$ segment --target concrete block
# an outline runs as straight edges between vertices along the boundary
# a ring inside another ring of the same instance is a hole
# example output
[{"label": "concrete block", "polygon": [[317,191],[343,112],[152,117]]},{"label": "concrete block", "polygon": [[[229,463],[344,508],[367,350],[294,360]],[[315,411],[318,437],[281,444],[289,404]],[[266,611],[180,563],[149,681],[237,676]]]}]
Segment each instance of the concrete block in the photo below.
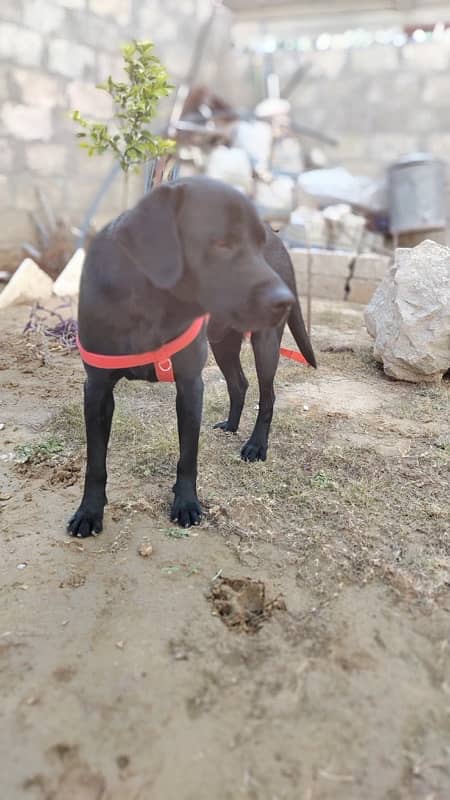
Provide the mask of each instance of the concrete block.
[{"label": "concrete block", "polygon": [[123,81],[126,76],[123,67],[123,63],[122,59],[113,54],[104,52],[97,52],[97,77],[100,82],[104,81],[110,74],[115,81]]},{"label": "concrete block", "polygon": [[23,19],[26,27],[44,34],[53,33],[58,30],[65,16],[65,9],[60,7],[58,3],[50,2],[47,0],[28,0],[24,6],[24,15]]},{"label": "concrete block", "polygon": [[7,69],[3,68],[0,74],[0,103],[10,98],[9,76]]},{"label": "concrete block", "polygon": [[68,9],[73,9],[77,10],[86,8],[87,0],[59,0],[59,4]]},{"label": "concrete block", "polygon": [[139,10],[139,29],[142,33],[143,39],[147,36],[151,37],[157,28],[158,34],[157,40],[159,46],[161,42],[176,40],[179,32],[179,20],[173,15],[169,14],[156,5],[152,4],[146,4]]},{"label": "concrete block", "polygon": [[74,296],[78,294],[82,270],[85,258],[85,252],[83,248],[79,248],[73,255],[62,272],[60,273],[53,286],[53,293],[59,297]]},{"label": "concrete block", "polygon": [[[355,254],[350,252],[338,251],[329,251],[311,250],[312,258],[312,272],[316,275],[321,275],[347,278],[349,275],[349,268]],[[294,248],[290,250],[291,258],[295,268],[307,266],[308,254],[308,250]]]},{"label": "concrete block", "polygon": [[192,48],[195,28],[190,31],[184,32],[184,36],[175,41],[164,43],[162,47],[158,47],[157,54],[164,64],[171,64],[171,75],[175,78],[183,79],[189,70],[192,57]]},{"label": "concrete block", "polygon": [[314,275],[312,282],[312,297],[341,301],[345,299],[346,285],[346,280],[341,277],[322,275]]},{"label": "concrete block", "polygon": [[43,50],[43,39],[40,33],[23,28],[16,24],[0,22],[0,52],[3,59],[26,66],[38,66],[41,62]]},{"label": "concrete block", "polygon": [[382,280],[389,268],[391,263],[390,257],[377,254],[368,253],[362,254],[356,259],[354,266],[353,273],[353,278],[375,281]]},{"label": "concrete block", "polygon": [[50,110],[36,106],[29,106],[8,102],[4,104],[2,111],[2,120],[7,132],[19,139],[29,141],[38,139],[42,141],[48,141],[52,135],[52,123]]},{"label": "concrete block", "polygon": [[367,152],[367,144],[366,137],[355,135],[347,135],[338,136],[338,146],[336,150],[337,159],[364,159]]},{"label": "concrete block", "polygon": [[45,73],[35,70],[13,69],[11,76],[18,89],[20,100],[27,105],[49,108],[64,105],[65,101],[65,94],[62,81]]},{"label": "concrete block", "polygon": [[[339,76],[346,64],[348,59],[348,51],[344,50],[330,50],[324,51],[317,51],[307,55],[308,63],[312,63],[314,70],[314,75],[323,78],[334,80]],[[295,71],[293,67],[292,72]]]},{"label": "concrete block", "polygon": [[432,74],[427,80],[423,94],[423,99],[426,104],[434,105],[441,109],[445,97],[448,97],[450,93],[450,76],[447,74]]},{"label": "concrete block", "polygon": [[130,22],[131,4],[130,0],[90,0],[90,10],[94,13],[103,16],[113,16],[119,25],[126,25]]},{"label": "concrete block", "polygon": [[34,211],[38,211],[38,205],[35,189],[41,187],[52,208],[56,212],[64,209],[65,203],[65,192],[68,185],[72,185],[74,181],[68,181],[66,177],[32,175],[27,171],[14,175],[14,191],[15,207],[25,212]]},{"label": "concrete block", "polygon": [[431,152],[436,156],[443,158],[448,161],[450,161],[450,133],[441,133],[430,136],[428,141]]},{"label": "concrete block", "polygon": [[68,85],[68,95],[71,108],[79,110],[81,114],[96,118],[105,119],[110,119],[113,113],[113,105],[111,97],[105,92],[88,83],[84,83],[80,81],[74,81]]},{"label": "concrete block", "polygon": [[393,134],[373,134],[368,137],[368,157],[377,161],[379,170],[381,164],[389,164],[396,160],[401,156],[418,150],[418,142],[417,137],[410,135],[399,133]]},{"label": "concrete block", "polygon": [[2,211],[1,218],[2,223],[0,227],[0,246],[1,250],[8,249],[12,246],[17,247],[18,242],[32,239],[35,232],[29,214],[24,210],[18,206],[11,208]]},{"label": "concrete block", "polygon": [[0,210],[11,206],[11,194],[8,179],[5,175],[0,175]]},{"label": "concrete block", "polygon": [[1,9],[1,14],[2,20],[8,21],[19,22],[21,18],[22,10],[21,5],[15,0],[2,0]]},{"label": "concrete block", "polygon": [[31,259],[27,258],[22,263],[14,274],[9,282],[0,294],[0,309],[13,305],[27,303],[32,303],[37,300],[46,298],[51,295],[53,283],[52,279]]},{"label": "concrete block", "polygon": [[[349,271],[349,267],[352,257],[351,253],[312,251],[311,278],[311,289],[313,297],[337,300],[344,300]],[[306,250],[292,249],[290,253],[294,268],[297,290],[300,295],[306,293],[308,284],[308,255]]]},{"label": "concrete block", "polygon": [[405,65],[409,68],[415,69],[422,72],[429,73],[436,71],[445,71],[448,67],[448,52],[444,44],[433,41],[421,43],[410,43],[404,46],[401,51],[402,59]]},{"label": "concrete block", "polygon": [[26,161],[29,168],[38,173],[44,175],[53,175],[64,174],[67,161],[67,148],[62,145],[48,144],[42,144],[38,143],[36,144],[28,145],[26,149]]},{"label": "concrete block", "polygon": [[13,170],[14,166],[14,156],[15,156],[13,144],[11,141],[2,138],[0,141],[0,172],[9,172]]},{"label": "concrete block", "polygon": [[381,281],[356,278],[352,278],[350,282],[350,291],[347,297],[347,301],[362,304],[367,304],[371,299],[376,289],[377,289]]},{"label": "concrete block", "polygon": [[[313,297],[336,300],[344,300],[345,298],[347,279],[341,276],[333,276],[321,274],[313,274],[311,278],[311,293]],[[308,284],[308,280],[307,269],[303,266],[297,266],[295,269],[295,276],[298,296],[303,296],[307,294]]]},{"label": "concrete block", "polygon": [[64,39],[56,38],[50,41],[48,57],[50,70],[70,78],[82,78],[86,72],[95,70],[95,50],[86,46]]},{"label": "concrete block", "polygon": [[378,74],[384,71],[394,71],[398,69],[399,61],[398,48],[393,45],[372,45],[365,48],[356,48],[351,51],[351,63],[354,70],[359,73],[363,72],[371,74]]}]

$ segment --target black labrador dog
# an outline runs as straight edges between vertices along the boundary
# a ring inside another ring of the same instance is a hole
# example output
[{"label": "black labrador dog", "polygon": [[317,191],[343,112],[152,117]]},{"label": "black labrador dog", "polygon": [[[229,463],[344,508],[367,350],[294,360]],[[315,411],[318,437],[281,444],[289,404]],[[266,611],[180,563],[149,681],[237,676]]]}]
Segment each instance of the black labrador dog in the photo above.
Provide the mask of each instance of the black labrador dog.
[{"label": "black labrador dog", "polygon": [[[117,357],[154,351],[183,334],[197,318],[209,313],[209,334],[213,351],[226,379],[230,397],[229,419],[219,426],[232,432],[237,429],[247,386],[238,358],[244,332],[251,331],[261,395],[259,411],[254,431],[241,454],[249,461],[265,459],[274,399],[273,382],[279,358],[279,344],[286,319],[305,358],[315,367],[314,353],[308,339],[297,298],[291,261],[279,239],[262,224],[252,203],[238,191],[218,181],[202,178],[190,178],[159,186],[141,200],[138,205],[106,226],[91,242],[84,265],[79,296],[79,341],[87,375],[84,391],[84,406],[87,442],[87,464],[83,499],[67,526],[70,533],[81,538],[101,532],[107,487],[106,455],[114,407],[113,387],[122,378],[154,381],[158,379],[155,363],[123,367]],[[198,335],[171,358],[176,390],[176,404],[180,449],[171,518],[186,527],[200,522],[201,510],[196,492],[197,456],[203,393],[202,371],[207,358],[206,321]],[[91,354],[100,354],[108,366],[85,363]]]}]

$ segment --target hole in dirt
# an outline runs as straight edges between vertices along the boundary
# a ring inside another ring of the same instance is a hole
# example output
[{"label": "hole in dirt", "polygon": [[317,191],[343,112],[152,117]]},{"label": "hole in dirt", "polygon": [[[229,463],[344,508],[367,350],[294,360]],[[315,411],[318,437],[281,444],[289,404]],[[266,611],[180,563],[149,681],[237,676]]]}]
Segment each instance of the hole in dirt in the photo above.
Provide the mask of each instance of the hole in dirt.
[{"label": "hole in dirt", "polygon": [[265,584],[261,581],[256,581],[249,578],[233,578],[221,577],[212,585],[208,598],[217,614],[228,627],[238,629],[248,633],[253,633],[259,630],[265,621],[269,619],[275,610],[286,611],[286,604],[281,594],[272,600],[267,600]]}]

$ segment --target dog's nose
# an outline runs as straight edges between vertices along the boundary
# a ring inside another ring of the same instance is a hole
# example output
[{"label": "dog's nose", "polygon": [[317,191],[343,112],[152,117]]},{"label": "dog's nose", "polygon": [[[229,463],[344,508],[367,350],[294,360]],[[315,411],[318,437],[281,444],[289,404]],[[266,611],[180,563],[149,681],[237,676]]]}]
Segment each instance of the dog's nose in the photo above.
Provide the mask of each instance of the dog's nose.
[{"label": "dog's nose", "polygon": [[290,306],[294,303],[294,296],[287,286],[281,285],[270,289],[267,294],[267,302],[274,319],[281,319],[285,313],[289,310]]}]

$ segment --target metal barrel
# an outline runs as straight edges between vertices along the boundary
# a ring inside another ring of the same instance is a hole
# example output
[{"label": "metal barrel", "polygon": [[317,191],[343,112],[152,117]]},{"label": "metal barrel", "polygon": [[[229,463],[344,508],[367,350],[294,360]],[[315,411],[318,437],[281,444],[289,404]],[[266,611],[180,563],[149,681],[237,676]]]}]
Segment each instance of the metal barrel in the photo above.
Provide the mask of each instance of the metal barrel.
[{"label": "metal barrel", "polygon": [[390,229],[393,234],[397,234],[445,229],[447,224],[448,212],[448,193],[446,177],[446,166],[445,162],[427,153],[415,153],[403,157],[390,167],[388,173],[388,183],[390,222]]}]

